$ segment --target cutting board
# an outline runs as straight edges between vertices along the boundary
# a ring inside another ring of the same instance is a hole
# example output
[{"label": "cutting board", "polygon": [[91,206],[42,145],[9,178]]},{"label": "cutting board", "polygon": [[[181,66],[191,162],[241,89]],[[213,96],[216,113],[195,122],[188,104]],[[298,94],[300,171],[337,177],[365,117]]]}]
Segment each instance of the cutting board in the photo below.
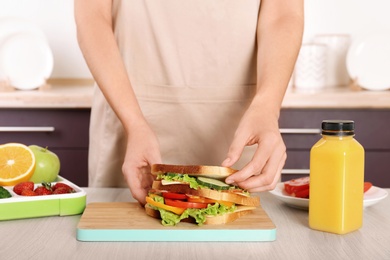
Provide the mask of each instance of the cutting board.
[{"label": "cutting board", "polygon": [[144,208],[137,203],[131,202],[106,202],[102,203],[91,203],[87,205],[83,214],[77,227],[77,240],[82,241],[274,241],[276,238],[276,227],[266,213],[260,206],[251,213],[242,217],[234,222],[220,225],[205,225],[199,226],[195,224],[187,223],[181,223],[172,227],[163,226],[160,220],[146,215]]}]

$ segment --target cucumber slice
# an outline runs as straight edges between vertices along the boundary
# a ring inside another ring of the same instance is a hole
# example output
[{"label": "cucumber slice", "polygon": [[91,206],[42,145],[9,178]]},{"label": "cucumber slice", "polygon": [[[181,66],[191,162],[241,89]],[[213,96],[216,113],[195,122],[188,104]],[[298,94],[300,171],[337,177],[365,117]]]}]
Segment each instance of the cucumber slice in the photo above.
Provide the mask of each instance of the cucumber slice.
[{"label": "cucumber slice", "polygon": [[212,189],[219,190],[228,190],[230,187],[231,186],[219,180],[203,177],[198,177],[197,179],[199,184],[207,187]]}]

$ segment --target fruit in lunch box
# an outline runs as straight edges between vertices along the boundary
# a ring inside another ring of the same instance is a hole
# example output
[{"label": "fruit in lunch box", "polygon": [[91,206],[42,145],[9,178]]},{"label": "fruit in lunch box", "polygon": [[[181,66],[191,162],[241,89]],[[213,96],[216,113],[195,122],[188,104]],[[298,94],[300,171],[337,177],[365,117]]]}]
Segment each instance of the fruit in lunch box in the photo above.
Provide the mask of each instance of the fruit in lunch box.
[{"label": "fruit in lunch box", "polygon": [[23,182],[14,186],[13,191],[17,194],[23,196],[39,196],[57,194],[63,194],[72,193],[76,192],[72,187],[64,183],[60,183],[60,182],[53,185],[52,184],[47,182],[43,182],[40,186],[37,186],[34,190],[34,183],[32,182]]},{"label": "fruit in lunch box", "polygon": [[37,193],[35,191],[31,190],[23,190],[21,194],[21,196],[37,196]]},{"label": "fruit in lunch box", "polygon": [[33,174],[29,180],[35,183],[50,182],[54,182],[59,174],[60,168],[60,161],[58,156],[53,152],[49,150],[40,146],[36,145],[30,145],[29,147],[35,155],[36,165],[35,170]]},{"label": "fruit in lunch box", "polygon": [[17,143],[9,143],[0,145],[0,186],[12,186],[18,183],[26,181],[30,179],[34,172],[36,164],[35,156],[32,150],[27,146],[23,144]]},{"label": "fruit in lunch box", "polygon": [[37,186],[39,187],[35,188],[34,192],[39,196],[46,195],[51,195],[53,192],[52,188],[50,183],[46,183],[44,182],[43,181],[42,186]]},{"label": "fruit in lunch box", "polygon": [[73,193],[74,191],[75,190],[64,187],[60,187],[58,188],[55,190],[54,190],[52,194],[64,194]]},{"label": "fruit in lunch box", "polygon": [[34,189],[34,183],[29,181],[27,182],[23,182],[19,183],[13,187],[13,190],[16,194],[21,195],[22,195],[22,192],[26,190],[31,191],[35,190]]},{"label": "fruit in lunch box", "polygon": [[3,187],[0,186],[0,199],[8,198],[12,197],[12,196],[8,190]]},{"label": "fruit in lunch box", "polygon": [[53,194],[60,194],[69,193],[73,193],[76,191],[73,188],[68,185],[64,183],[59,182],[57,183],[52,187],[53,191]]}]

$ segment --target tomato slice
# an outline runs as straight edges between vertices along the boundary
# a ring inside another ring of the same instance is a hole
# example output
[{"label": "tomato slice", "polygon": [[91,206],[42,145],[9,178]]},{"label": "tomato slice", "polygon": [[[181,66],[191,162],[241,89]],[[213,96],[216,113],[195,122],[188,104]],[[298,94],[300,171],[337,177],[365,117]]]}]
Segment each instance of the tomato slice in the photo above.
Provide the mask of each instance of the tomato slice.
[{"label": "tomato slice", "polygon": [[295,197],[300,198],[309,198],[309,189],[304,189],[306,190],[301,190],[294,193]]},{"label": "tomato slice", "polygon": [[190,208],[194,208],[198,209],[207,208],[208,204],[206,203],[190,202],[178,200],[169,199],[165,199],[165,204],[171,206],[180,208],[185,209]]},{"label": "tomato slice", "polygon": [[[302,198],[309,198],[309,184],[310,178],[308,177],[303,177],[301,178],[293,179],[284,183],[284,188],[286,192],[287,193],[292,196]],[[371,182],[364,182],[364,192],[366,192],[373,186]]]},{"label": "tomato slice", "polygon": [[166,205],[162,203],[154,201],[151,197],[147,196],[145,201],[151,205],[158,207],[165,210],[170,211],[178,215],[181,215],[185,210],[184,208],[180,208],[172,206]]},{"label": "tomato slice", "polygon": [[208,204],[212,204],[217,202],[218,201],[202,197],[194,196],[189,196],[187,199],[188,202],[204,203]]},{"label": "tomato slice", "polygon": [[186,194],[171,192],[163,192],[162,195],[165,198],[171,199],[186,200],[187,198]]},{"label": "tomato slice", "polygon": [[371,182],[364,182],[364,192],[368,191],[372,186],[373,186]]},{"label": "tomato slice", "polygon": [[309,185],[310,177],[308,176],[306,177],[305,177],[294,179],[287,181],[284,183],[284,187],[286,192],[291,195],[295,193],[296,194],[297,192],[309,189]]}]

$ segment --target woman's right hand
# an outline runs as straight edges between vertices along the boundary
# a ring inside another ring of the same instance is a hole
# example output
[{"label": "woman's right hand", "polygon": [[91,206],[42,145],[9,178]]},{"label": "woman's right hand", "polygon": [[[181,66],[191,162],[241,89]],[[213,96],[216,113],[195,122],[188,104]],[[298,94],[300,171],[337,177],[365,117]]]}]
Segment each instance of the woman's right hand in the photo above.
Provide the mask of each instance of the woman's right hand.
[{"label": "woman's right hand", "polygon": [[151,164],[161,163],[161,156],[159,148],[159,144],[156,135],[145,121],[132,127],[128,134],[127,147],[123,167],[122,165],[122,170],[125,179],[129,187],[133,197],[143,205],[147,202],[145,199],[154,179],[154,178],[151,174]]},{"label": "woman's right hand", "polygon": [[75,14],[77,29],[78,41],[83,54],[90,70],[96,82],[110,105],[126,130],[128,140],[127,145],[125,159],[122,168],[124,176],[134,198],[144,205],[148,188],[151,186],[153,178],[150,172],[150,165],[154,163],[161,163],[161,157],[158,142],[156,136],[150,128],[143,116],[142,112],[134,92],[113,31],[112,16],[112,0],[75,0]]}]

